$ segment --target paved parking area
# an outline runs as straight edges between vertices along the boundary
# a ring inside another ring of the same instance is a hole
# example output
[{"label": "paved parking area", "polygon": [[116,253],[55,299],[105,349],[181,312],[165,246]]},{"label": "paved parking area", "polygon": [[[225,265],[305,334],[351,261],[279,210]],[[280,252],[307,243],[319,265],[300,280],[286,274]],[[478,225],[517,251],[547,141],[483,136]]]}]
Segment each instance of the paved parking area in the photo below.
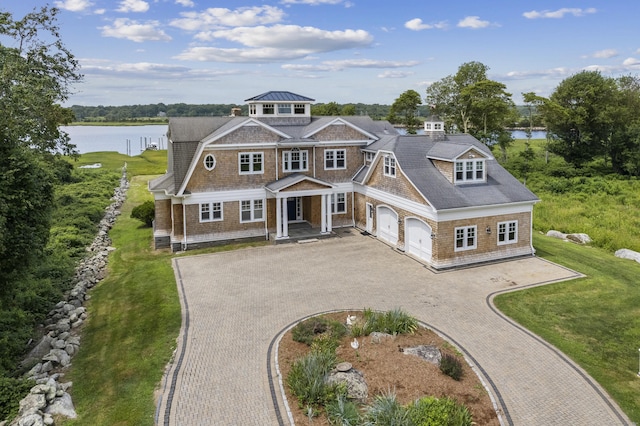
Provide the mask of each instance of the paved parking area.
[{"label": "paved parking area", "polygon": [[183,305],[183,325],[174,362],[168,372],[157,414],[158,424],[187,426],[202,425],[267,425],[290,424],[280,399],[273,342],[280,332],[301,318],[328,310],[369,308],[384,310],[400,307],[446,336],[459,346],[487,384],[497,403],[504,410],[503,423],[517,425],[605,425],[630,424],[629,420],[588,375],[547,343],[504,318],[492,307],[491,299],[496,293],[526,286],[550,283],[575,278],[575,272],[535,257],[455,271],[435,273],[409,257],[396,252],[384,244],[355,230],[343,237],[304,244],[287,244],[175,259],[174,266]]}]

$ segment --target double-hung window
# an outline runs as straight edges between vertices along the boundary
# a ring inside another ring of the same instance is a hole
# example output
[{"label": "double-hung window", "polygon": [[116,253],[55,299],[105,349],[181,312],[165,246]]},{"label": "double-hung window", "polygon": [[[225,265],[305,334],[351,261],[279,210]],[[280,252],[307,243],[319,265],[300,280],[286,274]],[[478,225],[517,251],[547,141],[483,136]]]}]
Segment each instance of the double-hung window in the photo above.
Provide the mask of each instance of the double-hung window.
[{"label": "double-hung window", "polygon": [[336,193],[331,195],[331,210],[333,214],[337,214],[346,213],[346,193]]},{"label": "double-hung window", "polygon": [[369,163],[374,160],[375,154],[376,153],[371,152],[365,152],[365,161]]},{"label": "double-hung window", "polygon": [[463,160],[461,161],[456,161],[455,166],[455,178],[456,182],[483,182],[485,179],[485,166],[484,168],[485,163],[484,160]]},{"label": "double-hung window", "polygon": [[240,222],[258,222],[264,220],[264,203],[262,199],[256,199],[252,200],[242,200],[240,203]]},{"label": "double-hung window", "polygon": [[384,174],[385,176],[394,177],[396,176],[396,163],[395,158],[389,155],[388,155],[384,157]]},{"label": "double-hung window", "polygon": [[214,202],[210,203],[200,203],[200,222],[204,222],[219,221],[223,220],[222,207],[222,202]]},{"label": "double-hung window", "polygon": [[239,174],[259,174],[263,173],[263,152],[251,152],[249,153],[239,153]]},{"label": "double-hung window", "polygon": [[498,238],[497,243],[498,245],[509,244],[517,242],[518,234],[517,236],[518,221],[509,221],[505,222],[498,222]]},{"label": "double-hung window", "polygon": [[290,151],[283,151],[283,168],[284,172],[303,171],[308,171],[308,150],[299,150],[295,148]]},{"label": "double-hung window", "polygon": [[455,228],[455,251],[459,251],[475,249],[477,248],[477,226],[468,226],[466,227],[459,227]]},{"label": "double-hung window", "polygon": [[327,149],[324,151],[325,163],[325,170],[331,170],[346,169],[346,150],[342,149]]}]

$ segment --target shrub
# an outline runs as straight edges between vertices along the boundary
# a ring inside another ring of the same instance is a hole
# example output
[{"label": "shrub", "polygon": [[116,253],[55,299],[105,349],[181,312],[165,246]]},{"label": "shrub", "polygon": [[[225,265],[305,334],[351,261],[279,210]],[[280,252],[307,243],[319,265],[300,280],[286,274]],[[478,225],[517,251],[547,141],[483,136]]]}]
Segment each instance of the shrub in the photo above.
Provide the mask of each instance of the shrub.
[{"label": "shrub", "polygon": [[317,337],[326,333],[333,340],[338,340],[346,334],[346,327],[342,324],[336,321],[331,321],[321,317],[312,317],[297,324],[292,330],[292,337],[294,341],[304,343],[311,346],[314,341]]},{"label": "shrub", "polygon": [[147,226],[151,227],[155,216],[155,207],[154,202],[149,200],[133,208],[131,213],[131,217],[139,220],[143,222]]},{"label": "shrub", "polygon": [[364,323],[361,329],[356,327],[357,333],[365,336],[375,332],[381,332],[391,334],[409,334],[415,332],[418,327],[417,320],[398,308],[382,313],[367,309],[363,310],[363,315]]},{"label": "shrub", "polygon": [[336,364],[336,356],[334,351],[324,350],[320,351],[312,351],[305,356],[295,361],[287,377],[287,384],[293,395],[297,398],[300,407],[309,406],[315,407],[321,405],[330,400],[332,395],[335,395],[336,391],[335,386],[330,386],[325,383],[325,379],[328,373]]},{"label": "shrub", "polygon": [[18,414],[19,405],[19,401],[27,395],[34,384],[32,381],[24,379],[19,379],[4,377],[0,377],[0,419],[5,419],[10,420]]},{"label": "shrub", "polygon": [[364,420],[364,425],[369,426],[405,426],[409,424],[408,415],[408,410],[398,402],[394,393],[390,392],[385,395],[377,395],[371,405],[367,408]]},{"label": "shrub", "polygon": [[292,330],[292,337],[294,341],[306,344],[310,346],[317,335],[321,334],[327,331],[328,327],[327,321],[320,317],[312,317],[297,324]]},{"label": "shrub", "polygon": [[440,370],[445,374],[457,381],[461,379],[463,372],[462,364],[459,359],[455,356],[450,354],[444,354],[440,362]]},{"label": "shrub", "polygon": [[468,408],[452,399],[448,398],[436,398],[431,396],[422,398],[407,406],[408,418],[411,424],[417,426],[470,426],[473,424],[471,415]]},{"label": "shrub", "polygon": [[348,400],[343,396],[338,396],[337,398],[327,403],[325,407],[328,420],[331,425],[342,426],[355,426],[360,424],[361,420],[360,414],[357,405],[353,402]]}]

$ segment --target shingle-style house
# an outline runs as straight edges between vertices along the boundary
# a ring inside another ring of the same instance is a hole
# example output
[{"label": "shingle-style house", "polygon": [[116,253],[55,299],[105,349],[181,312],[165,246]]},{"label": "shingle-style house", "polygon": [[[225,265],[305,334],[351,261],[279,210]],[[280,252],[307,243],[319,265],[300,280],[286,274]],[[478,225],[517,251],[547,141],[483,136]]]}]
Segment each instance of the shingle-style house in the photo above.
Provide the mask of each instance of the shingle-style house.
[{"label": "shingle-style house", "polygon": [[170,118],[168,133],[168,172],[150,183],[149,188],[155,198],[154,240],[157,248],[166,247],[179,251],[223,242],[250,239],[288,240],[290,227],[304,222],[320,235],[331,235],[338,227],[356,227],[436,269],[447,268],[532,254],[532,209],[538,198],[498,164],[487,147],[468,134],[445,135],[442,122],[435,116],[425,123],[424,135],[401,135],[387,122],[373,120],[365,116],[312,117],[310,113],[312,99],[288,92],[269,92],[247,99],[249,116]]}]

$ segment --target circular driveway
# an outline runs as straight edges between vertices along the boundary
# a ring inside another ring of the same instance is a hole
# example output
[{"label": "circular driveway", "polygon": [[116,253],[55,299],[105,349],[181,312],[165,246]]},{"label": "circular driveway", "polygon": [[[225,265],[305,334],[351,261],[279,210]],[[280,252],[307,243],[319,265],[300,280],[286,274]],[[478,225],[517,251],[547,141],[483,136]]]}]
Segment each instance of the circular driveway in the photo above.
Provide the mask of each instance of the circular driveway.
[{"label": "circular driveway", "polygon": [[206,255],[176,258],[174,264],[183,310],[183,324],[174,361],[166,376],[157,413],[158,425],[267,425],[290,424],[281,400],[274,360],[273,340],[282,330],[303,317],[328,310],[369,308],[386,311],[398,306],[442,334],[459,347],[487,385],[502,414],[502,423],[517,425],[605,425],[630,424],[629,420],[593,379],[553,347],[500,315],[491,305],[493,294],[527,286],[552,283],[581,276],[575,272],[535,257],[453,271],[435,273],[409,257],[370,237],[362,236],[354,229],[337,238],[302,244],[284,244]]}]

